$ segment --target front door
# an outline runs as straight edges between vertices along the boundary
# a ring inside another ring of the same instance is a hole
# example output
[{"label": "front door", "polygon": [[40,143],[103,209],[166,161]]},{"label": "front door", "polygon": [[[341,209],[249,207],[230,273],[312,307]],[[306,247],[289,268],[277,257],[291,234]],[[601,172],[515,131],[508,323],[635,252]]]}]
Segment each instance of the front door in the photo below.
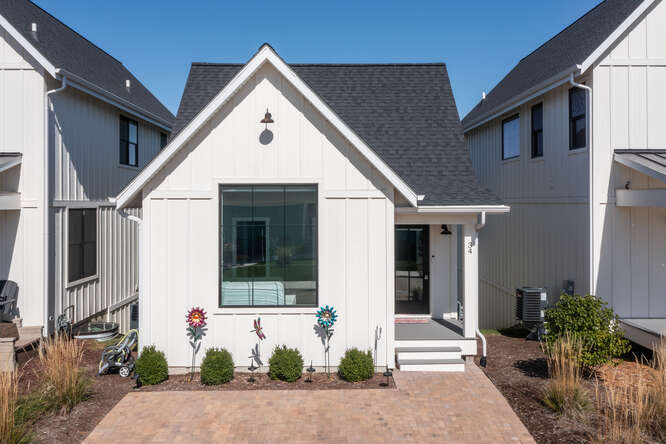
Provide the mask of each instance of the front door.
[{"label": "front door", "polygon": [[429,226],[396,226],[395,237],[395,306],[396,314],[430,314],[429,297],[429,253],[428,249],[429,243]]}]

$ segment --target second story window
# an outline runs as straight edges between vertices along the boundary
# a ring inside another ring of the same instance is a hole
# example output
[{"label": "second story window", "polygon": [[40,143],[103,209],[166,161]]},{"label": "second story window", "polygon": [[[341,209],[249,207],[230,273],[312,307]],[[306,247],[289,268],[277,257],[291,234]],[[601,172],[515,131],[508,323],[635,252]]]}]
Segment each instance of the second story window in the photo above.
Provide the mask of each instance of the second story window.
[{"label": "second story window", "polygon": [[119,160],[121,165],[138,166],[138,123],[123,116],[120,116],[120,139],[119,150],[120,148]]},{"label": "second story window", "polygon": [[571,88],[569,91],[569,132],[570,148],[571,150],[586,147],[587,142],[586,131],[586,110],[587,106],[586,99],[586,91],[580,88]]},{"label": "second story window", "polygon": [[518,157],[520,154],[520,120],[519,115],[516,115],[507,119],[502,122],[502,160],[510,159]]},{"label": "second story window", "polygon": [[160,136],[160,150],[164,148],[167,145],[168,141],[168,137],[166,133],[162,133],[161,131]]},{"label": "second story window", "polygon": [[531,108],[531,152],[532,158],[543,157],[543,104],[539,103]]}]

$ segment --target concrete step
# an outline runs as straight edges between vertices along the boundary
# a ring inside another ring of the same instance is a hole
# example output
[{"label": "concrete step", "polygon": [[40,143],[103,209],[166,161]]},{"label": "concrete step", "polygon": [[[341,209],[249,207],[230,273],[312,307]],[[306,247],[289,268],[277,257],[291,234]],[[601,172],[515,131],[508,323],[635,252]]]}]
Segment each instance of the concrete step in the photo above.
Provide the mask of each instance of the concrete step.
[{"label": "concrete step", "polygon": [[445,360],[450,359],[460,359],[462,354],[462,349],[459,347],[397,347],[395,351],[398,359],[441,359]]},{"label": "concrete step", "polygon": [[398,362],[398,368],[402,371],[422,371],[445,372],[465,372],[465,363],[464,359],[400,359]]}]

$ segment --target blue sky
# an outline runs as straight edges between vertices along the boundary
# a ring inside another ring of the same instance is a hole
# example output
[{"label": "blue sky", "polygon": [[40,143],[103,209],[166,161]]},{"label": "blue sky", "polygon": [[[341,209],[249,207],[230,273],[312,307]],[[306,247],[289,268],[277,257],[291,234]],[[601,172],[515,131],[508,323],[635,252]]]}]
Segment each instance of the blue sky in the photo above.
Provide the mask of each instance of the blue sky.
[{"label": "blue sky", "polygon": [[597,4],[600,0],[546,0],[472,1],[312,0],[308,1],[248,0],[233,1],[215,0],[181,1],[117,0],[35,0],[38,4],[125,64],[172,112],[176,113],[191,61],[224,62],[246,62],[263,42],[269,42],[287,62],[365,63],[404,62],[446,62],[461,118],[479,101],[482,91],[489,91],[519,60]]}]

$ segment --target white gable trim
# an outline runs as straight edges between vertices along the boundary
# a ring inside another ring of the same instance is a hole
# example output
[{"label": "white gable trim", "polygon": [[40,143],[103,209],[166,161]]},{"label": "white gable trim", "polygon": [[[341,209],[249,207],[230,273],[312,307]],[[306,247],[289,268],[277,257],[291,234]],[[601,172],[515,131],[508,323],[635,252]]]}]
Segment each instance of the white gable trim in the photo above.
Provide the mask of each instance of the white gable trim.
[{"label": "white gable trim", "polygon": [[255,74],[264,63],[268,62],[280,72],[336,129],[360,151],[369,162],[383,174],[400,193],[404,195],[411,205],[417,206],[417,195],[340,117],[327,105],[316,94],[275,52],[269,45],[265,44],[240,71],[190,122],[142,171],[117,197],[116,202],[117,208],[124,208],[185,144],[250,78]]},{"label": "white gable trim", "polygon": [[617,28],[613,32],[581,65],[581,73],[584,73],[600,59],[629,29],[635,22],[641,18],[644,13],[654,6],[655,6],[662,0],[646,0],[636,8],[636,10]]},{"label": "white gable trim", "polygon": [[21,46],[54,78],[56,78],[56,68],[17,30],[0,14],[0,26],[4,28],[15,41]]}]

